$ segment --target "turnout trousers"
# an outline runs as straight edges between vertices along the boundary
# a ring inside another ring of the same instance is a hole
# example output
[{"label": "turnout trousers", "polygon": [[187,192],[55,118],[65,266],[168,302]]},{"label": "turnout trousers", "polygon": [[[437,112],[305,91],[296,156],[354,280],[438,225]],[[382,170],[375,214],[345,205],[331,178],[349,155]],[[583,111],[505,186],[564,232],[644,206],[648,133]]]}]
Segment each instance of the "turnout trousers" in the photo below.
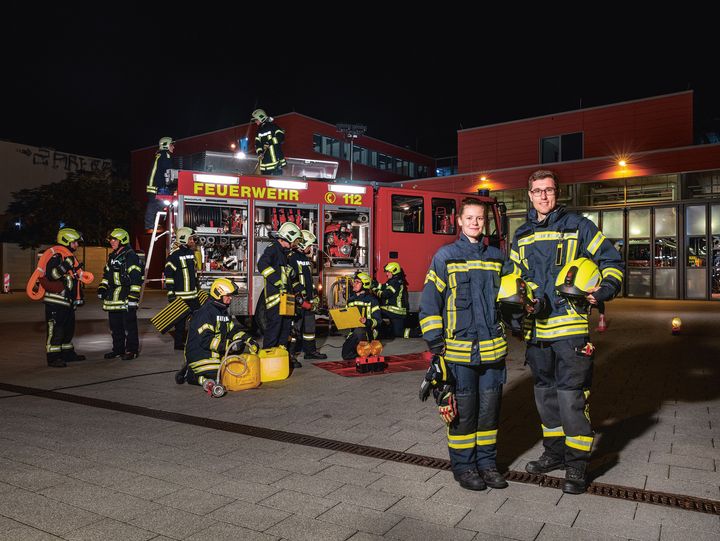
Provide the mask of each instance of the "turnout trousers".
[{"label": "turnout trousers", "polygon": [[108,312],[109,322],[112,338],[113,346],[112,351],[117,354],[132,353],[139,353],[139,344],[137,318],[137,309],[133,308],[127,310],[113,311]]},{"label": "turnout trousers", "polygon": [[74,356],[74,347],[72,343],[75,329],[75,310],[71,307],[58,304],[45,303],[46,337],[46,358],[48,363],[62,359],[66,361],[70,358]]},{"label": "turnout trousers", "polygon": [[543,443],[547,454],[564,461],[566,465],[580,469],[584,471],[588,463],[594,436],[591,426],[588,401],[592,381],[593,359],[581,352],[587,341],[587,337],[571,337],[563,340],[527,344],[526,357],[534,378],[534,393],[536,405],[542,423]]}]

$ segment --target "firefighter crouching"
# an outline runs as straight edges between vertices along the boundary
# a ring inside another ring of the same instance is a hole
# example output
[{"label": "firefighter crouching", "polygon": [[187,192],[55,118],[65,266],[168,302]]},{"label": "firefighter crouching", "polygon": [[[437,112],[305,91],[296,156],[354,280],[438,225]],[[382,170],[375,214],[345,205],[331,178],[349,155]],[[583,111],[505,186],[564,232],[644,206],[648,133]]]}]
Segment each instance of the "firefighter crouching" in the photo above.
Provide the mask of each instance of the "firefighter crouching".
[{"label": "firefighter crouching", "polygon": [[313,280],[312,267],[312,262],[309,256],[317,238],[310,230],[301,230],[302,236],[295,249],[290,252],[288,259],[297,276],[297,281],[295,289],[296,299],[296,315],[294,321],[298,338],[297,348],[293,353],[297,354],[302,350],[304,354],[304,359],[324,359],[328,357],[318,350],[316,342],[316,327],[315,314],[319,301]]},{"label": "firefighter crouching", "polygon": [[239,289],[233,281],[227,278],[218,278],[212,284],[210,290],[210,299],[191,316],[185,351],[186,368],[176,375],[176,383],[182,383],[186,381],[191,384],[203,386],[206,391],[214,386],[223,356],[231,343],[238,340],[244,342],[246,348],[255,354],[260,348],[249,334],[233,322],[233,317],[227,313],[233,296],[239,294]]},{"label": "firefighter crouching", "polygon": [[376,289],[376,293],[379,298],[382,316],[388,318],[390,323],[390,335],[392,338],[403,337],[407,338],[410,337],[410,330],[406,324],[406,320],[409,309],[409,305],[407,285],[408,285],[405,274],[398,262],[390,262],[383,267],[387,277],[387,281]]},{"label": "firefighter crouching", "polygon": [[124,360],[131,360],[137,357],[139,353],[139,342],[137,320],[137,312],[143,277],[139,258],[129,244],[129,236],[126,230],[117,227],[110,234],[108,240],[112,249],[104,269],[103,278],[98,288],[98,298],[103,301],[103,310],[108,313],[113,345],[112,350],[104,355],[105,360],[120,357]]},{"label": "firefighter crouching", "polygon": [[[78,270],[76,266],[77,262],[74,257],[64,257],[58,253],[51,257],[47,264],[42,282],[45,292],[43,299],[45,306],[45,317],[47,333],[46,346],[46,355],[47,365],[51,367],[65,367],[67,362],[86,360],[85,356],[76,354],[72,342],[75,329],[75,309],[83,303],[81,286],[75,274]],[[58,233],[56,239],[58,244],[67,248],[72,252],[76,251],[82,238],[81,234],[77,230],[70,228],[61,228]]]},{"label": "firefighter crouching", "polygon": [[342,347],[342,359],[347,360],[355,359],[358,355],[356,349],[358,344],[362,341],[370,341],[378,338],[378,331],[382,323],[380,308],[377,298],[371,293],[372,279],[369,274],[362,272],[355,273],[352,287],[353,291],[348,298],[347,307],[355,306],[360,313],[362,326],[354,329],[347,335]]},{"label": "firefighter crouching", "polygon": [[[167,259],[164,270],[165,286],[168,291],[168,301],[172,302],[178,298],[183,299],[194,313],[200,307],[198,299],[199,290],[197,276],[196,259],[194,250],[195,246],[195,239],[192,228],[182,227],[176,231],[176,239],[171,246],[170,254]],[[186,314],[176,322],[174,334],[174,350],[184,350],[186,338],[186,322],[190,314]]]},{"label": "firefighter crouching", "polygon": [[[281,316],[279,307],[281,294],[288,293],[292,294],[296,275],[288,261],[288,256],[293,246],[300,242],[302,235],[300,228],[296,224],[289,222],[284,222],[279,228],[277,234],[277,240],[273,241],[265,250],[258,261],[258,268],[264,279],[264,287],[263,294],[265,302],[265,328],[263,342],[263,348],[280,347],[287,348],[293,316]],[[300,363],[293,358],[291,362],[294,368],[302,367]]]},{"label": "firefighter crouching", "polygon": [[[488,209],[480,200],[468,197],[461,203],[458,222],[462,232],[458,240],[441,248],[434,256],[426,277],[420,305],[420,326],[433,358],[428,374],[435,368],[438,387],[436,397],[441,416],[448,426],[448,444],[453,473],[461,487],[472,490],[484,490],[487,486],[504,489],[508,484],[496,468],[496,446],[502,389],[506,379],[507,342],[495,307],[501,276],[513,273],[515,265],[505,260],[501,251],[483,243],[483,232]],[[428,388],[421,388],[421,399],[427,399]]]},{"label": "firefighter crouching", "polygon": [[557,205],[559,187],[556,175],[550,171],[539,170],[530,175],[528,193],[533,207],[528,214],[528,221],[517,229],[510,257],[520,268],[535,297],[535,315],[527,332],[526,360],[533,374],[535,400],[541,422],[544,450],[542,456],[526,465],[527,472],[538,474],[560,469],[566,469],[562,492],[577,494],[586,491],[586,471],[594,438],[589,415],[589,398],[593,367],[593,346],[589,341],[588,304],[611,300],[620,291],[624,267],[620,254],[591,221],[584,217],[566,212],[565,208]]}]

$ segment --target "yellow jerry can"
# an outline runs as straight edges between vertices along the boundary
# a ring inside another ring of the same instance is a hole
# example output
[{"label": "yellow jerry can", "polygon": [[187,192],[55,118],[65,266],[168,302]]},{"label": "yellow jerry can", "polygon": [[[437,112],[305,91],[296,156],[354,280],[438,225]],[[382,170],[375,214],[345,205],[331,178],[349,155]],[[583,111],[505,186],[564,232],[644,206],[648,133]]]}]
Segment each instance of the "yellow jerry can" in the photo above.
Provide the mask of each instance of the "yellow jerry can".
[{"label": "yellow jerry can", "polygon": [[279,314],[282,316],[295,316],[295,297],[291,295],[283,292],[280,296],[279,309]]},{"label": "yellow jerry can", "polygon": [[260,359],[257,355],[251,354],[241,354],[243,355],[232,356],[227,358],[221,367],[219,381],[228,391],[239,391],[258,387],[261,383],[261,378]]},{"label": "yellow jerry can", "polygon": [[260,378],[262,383],[267,382],[285,379],[289,377],[289,357],[288,352],[285,348],[277,347],[265,349],[259,350],[260,366]]}]

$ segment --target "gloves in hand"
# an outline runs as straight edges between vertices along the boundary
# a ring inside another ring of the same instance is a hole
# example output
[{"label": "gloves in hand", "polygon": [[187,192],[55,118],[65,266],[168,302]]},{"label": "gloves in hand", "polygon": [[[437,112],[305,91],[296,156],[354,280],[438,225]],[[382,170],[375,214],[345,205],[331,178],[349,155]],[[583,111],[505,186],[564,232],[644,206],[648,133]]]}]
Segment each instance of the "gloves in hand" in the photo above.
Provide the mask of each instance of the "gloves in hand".
[{"label": "gloves in hand", "polygon": [[438,355],[434,355],[427,370],[420,387],[419,397],[422,402],[426,401],[429,395],[431,390],[436,389],[441,385],[448,381],[448,371],[444,359]]},{"label": "gloves in hand", "polygon": [[438,410],[441,417],[445,423],[450,424],[454,420],[457,415],[457,402],[453,391],[450,386],[444,386],[446,387],[440,394],[438,398]]}]

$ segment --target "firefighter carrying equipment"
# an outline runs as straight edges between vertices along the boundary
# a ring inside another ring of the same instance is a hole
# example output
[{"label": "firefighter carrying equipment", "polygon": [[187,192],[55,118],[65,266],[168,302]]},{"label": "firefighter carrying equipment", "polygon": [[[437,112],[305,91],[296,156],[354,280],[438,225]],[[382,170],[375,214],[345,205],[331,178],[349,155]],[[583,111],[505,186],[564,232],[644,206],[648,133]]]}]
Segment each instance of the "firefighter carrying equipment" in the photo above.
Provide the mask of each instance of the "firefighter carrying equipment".
[{"label": "firefighter carrying equipment", "polygon": [[579,258],[589,258],[597,264],[602,278],[601,286],[602,294],[592,294],[596,298],[601,297],[612,298],[620,291],[623,278],[624,264],[619,253],[592,221],[579,215],[569,213],[561,206],[553,210],[543,221],[538,221],[536,209],[529,210],[528,221],[517,229],[510,253],[511,260],[517,264],[522,273],[524,279],[533,291],[535,298],[547,300],[546,314],[536,314],[525,335],[526,340],[549,341],[560,340],[575,336],[585,336],[589,334],[587,312],[579,310],[556,292],[556,285],[560,272],[567,264]]},{"label": "firefighter carrying equipment", "polygon": [[432,390],[436,401],[438,400],[440,388],[447,382],[453,381],[454,378],[448,368],[446,363],[441,355],[433,355],[428,368],[424,376],[420,386],[419,397],[422,402],[426,401]]},{"label": "firefighter carrying equipment", "polygon": [[[197,276],[197,261],[195,252],[185,244],[179,242],[179,238],[178,241],[172,245],[171,251],[167,259],[164,270],[165,286],[168,291],[168,298],[171,302],[178,298],[184,299],[189,301],[198,297],[199,287]],[[178,231],[178,237],[181,230],[190,228],[180,228]]]},{"label": "firefighter carrying equipment", "polygon": [[290,243],[291,245],[297,241],[298,243],[302,241],[301,239],[303,238],[302,231],[297,225],[291,222],[284,222],[280,227],[277,232],[278,237]]},{"label": "firefighter carrying equipment", "polygon": [[159,149],[162,150],[169,150],[169,146],[174,144],[172,137],[162,137],[159,141]]},{"label": "firefighter carrying equipment", "polygon": [[602,277],[596,264],[591,260],[587,258],[579,258],[565,264],[558,274],[555,284],[558,295],[575,299],[585,299],[585,297],[598,287],[602,280]]},{"label": "firefighter carrying equipment", "polygon": [[119,241],[121,245],[129,244],[129,235],[127,231],[121,228],[116,228],[111,231],[109,235],[109,239],[115,239]]},{"label": "firefighter carrying equipment", "polygon": [[72,242],[79,242],[83,241],[81,233],[76,230],[72,228],[62,228],[57,232],[56,242],[62,246],[69,247]]},{"label": "firefighter carrying equipment", "polygon": [[98,288],[97,295],[103,302],[103,311],[124,311],[138,307],[143,278],[143,270],[138,256],[128,244],[123,244],[110,253],[104,269],[103,278]]},{"label": "firefighter carrying equipment", "polygon": [[[187,317],[192,312],[193,308],[182,298],[177,298],[151,318],[150,321],[157,331],[164,334],[174,327],[178,321]],[[205,290],[201,290],[198,295],[198,302],[201,307],[208,300],[209,296]]]},{"label": "firefighter carrying equipment", "polygon": [[176,234],[176,241],[182,245],[186,245],[194,235],[193,230],[189,227],[182,227],[177,229]]},{"label": "firefighter carrying equipment", "polygon": [[501,251],[482,242],[473,243],[462,233],[460,238],[452,244],[441,247],[434,256],[427,274],[420,304],[420,326],[425,340],[437,352],[443,352],[443,343],[445,362],[478,365],[503,362],[507,354],[507,343],[503,329],[497,319],[495,305],[502,275],[516,273],[515,265],[505,260]]},{"label": "firefighter carrying equipment", "polygon": [[255,149],[258,156],[260,173],[269,173],[285,167],[287,163],[281,146],[285,138],[285,134],[284,130],[274,123],[272,118],[267,116],[262,110],[255,110],[259,117],[261,111],[263,119],[257,118],[262,123],[258,126],[255,141]]},{"label": "firefighter carrying equipment", "polygon": [[[26,293],[31,300],[42,300],[46,294],[46,288],[49,287],[54,290],[59,288],[51,286],[51,281],[57,281],[61,277],[53,278],[46,278],[46,271],[51,258],[57,255],[64,261],[63,269],[58,269],[57,274],[66,267],[73,269],[62,274],[72,273],[76,279],[86,285],[93,282],[94,276],[91,272],[85,271],[75,257],[72,251],[64,246],[55,246],[45,250],[40,257],[37,267],[29,279],[26,286]],[[62,286],[58,290],[53,292],[53,296],[59,293],[65,288]],[[79,300],[79,290],[75,300]],[[60,237],[58,233],[58,242]]]}]

